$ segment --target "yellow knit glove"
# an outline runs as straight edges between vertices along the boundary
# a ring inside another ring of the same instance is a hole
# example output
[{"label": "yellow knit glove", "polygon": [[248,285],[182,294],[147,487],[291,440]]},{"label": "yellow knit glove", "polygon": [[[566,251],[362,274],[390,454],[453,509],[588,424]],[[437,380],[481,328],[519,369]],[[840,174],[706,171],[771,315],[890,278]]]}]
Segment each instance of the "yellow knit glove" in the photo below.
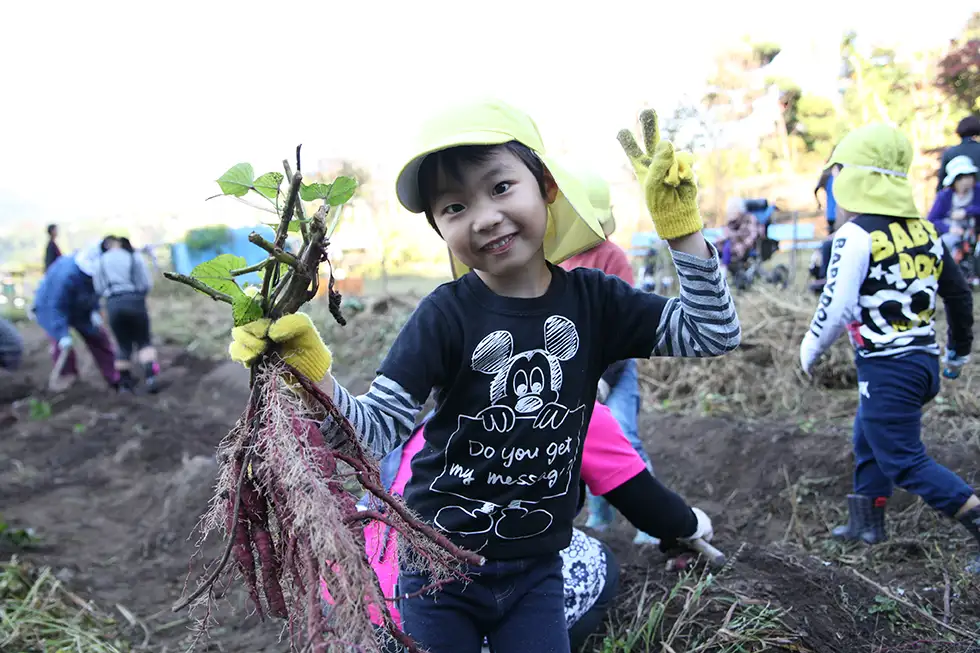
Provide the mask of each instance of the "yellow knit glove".
[{"label": "yellow knit glove", "polygon": [[310,317],[302,312],[285,316],[272,324],[268,318],[262,318],[242,326],[233,328],[229,353],[232,359],[248,367],[266,350],[270,341],[280,344],[282,359],[315,382],[321,381],[330,369],[332,361],[332,354],[324,343]]},{"label": "yellow knit glove", "polygon": [[697,204],[697,185],[693,172],[693,156],[687,152],[675,153],[673,145],[670,141],[660,141],[657,114],[652,110],[644,110],[640,117],[646,153],[641,150],[630,131],[625,128],[619,132],[618,139],[626,153],[644,189],[647,206],[658,235],[664,239],[675,239],[698,232],[704,227]]}]

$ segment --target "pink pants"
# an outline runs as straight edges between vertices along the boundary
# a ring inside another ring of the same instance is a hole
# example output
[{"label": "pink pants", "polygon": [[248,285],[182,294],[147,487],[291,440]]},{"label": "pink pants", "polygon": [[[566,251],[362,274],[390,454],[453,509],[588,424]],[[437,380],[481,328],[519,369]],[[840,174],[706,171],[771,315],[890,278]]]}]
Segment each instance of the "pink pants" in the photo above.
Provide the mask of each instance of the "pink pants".
[{"label": "pink pants", "polygon": [[[114,348],[108,333],[104,327],[99,327],[98,332],[87,334],[79,331],[106,382],[113,385],[119,381],[119,375],[114,365],[115,355]],[[69,376],[78,374],[76,354],[73,348],[68,354],[60,374],[61,377]],[[52,357],[56,364],[61,351],[56,340],[50,339],[52,346]]]}]

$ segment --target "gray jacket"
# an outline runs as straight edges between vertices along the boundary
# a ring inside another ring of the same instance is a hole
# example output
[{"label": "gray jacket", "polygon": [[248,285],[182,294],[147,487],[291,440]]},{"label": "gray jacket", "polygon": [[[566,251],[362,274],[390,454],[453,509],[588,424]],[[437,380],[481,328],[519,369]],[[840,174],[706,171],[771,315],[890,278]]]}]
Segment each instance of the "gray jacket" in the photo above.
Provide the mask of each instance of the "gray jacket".
[{"label": "gray jacket", "polygon": [[99,258],[95,266],[95,273],[93,279],[96,292],[101,296],[106,297],[129,293],[146,294],[152,287],[152,278],[145,260],[139,253],[131,253],[121,248],[116,248],[103,253]]}]

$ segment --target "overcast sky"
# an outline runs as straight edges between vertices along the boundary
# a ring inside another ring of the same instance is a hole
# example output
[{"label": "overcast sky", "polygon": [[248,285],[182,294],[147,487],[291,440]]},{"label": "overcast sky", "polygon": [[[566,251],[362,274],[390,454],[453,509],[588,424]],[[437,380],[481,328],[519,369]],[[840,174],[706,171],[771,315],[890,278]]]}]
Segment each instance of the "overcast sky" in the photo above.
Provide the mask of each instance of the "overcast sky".
[{"label": "overcast sky", "polygon": [[[952,38],[966,21],[972,2],[949,0],[927,16],[893,15],[879,1],[773,2],[766,1],[674,3],[606,0],[569,11],[573,3],[537,0],[373,2],[267,2],[199,0],[149,3],[89,1],[85,2],[8,2],[0,29],[3,92],[0,104],[0,225],[11,220],[68,221],[77,217],[160,217],[175,214],[213,221],[241,211],[235,202],[203,202],[218,189],[212,181],[235,162],[250,161],[259,173],[272,169],[301,142],[310,164],[321,158],[348,156],[394,168],[401,160],[402,133],[430,103],[477,93],[500,95],[529,110],[546,135],[558,134],[601,170],[621,163],[615,131],[632,123],[639,106],[670,106],[686,93],[697,95],[714,48],[745,33],[784,43],[835,43],[848,24],[867,37],[888,39],[911,47]],[[790,19],[789,14],[813,10],[806,19]]]}]

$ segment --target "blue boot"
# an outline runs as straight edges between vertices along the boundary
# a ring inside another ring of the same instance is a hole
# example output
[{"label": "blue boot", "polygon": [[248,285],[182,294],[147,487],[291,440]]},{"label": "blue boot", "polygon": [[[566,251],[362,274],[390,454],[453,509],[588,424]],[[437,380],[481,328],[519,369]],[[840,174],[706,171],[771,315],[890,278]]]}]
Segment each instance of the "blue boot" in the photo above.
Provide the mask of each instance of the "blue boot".
[{"label": "blue boot", "polygon": [[589,514],[585,527],[598,532],[605,532],[610,526],[614,519],[614,512],[613,508],[609,502],[600,496],[593,496],[590,491],[587,495],[587,505]]},{"label": "blue boot", "polygon": [[885,509],[887,498],[850,494],[848,500],[849,520],[847,524],[833,529],[832,534],[834,538],[850,541],[862,541],[868,545],[882,542],[888,539],[885,527]]}]

